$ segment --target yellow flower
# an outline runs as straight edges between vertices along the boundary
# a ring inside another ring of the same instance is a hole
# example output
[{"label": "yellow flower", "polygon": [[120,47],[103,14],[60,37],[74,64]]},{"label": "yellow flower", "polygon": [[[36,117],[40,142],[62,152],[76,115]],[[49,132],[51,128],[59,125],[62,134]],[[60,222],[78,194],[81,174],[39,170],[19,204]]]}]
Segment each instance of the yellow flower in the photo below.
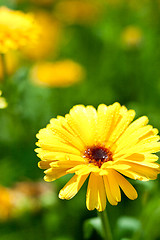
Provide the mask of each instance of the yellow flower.
[{"label": "yellow flower", "polygon": [[[13,74],[16,70],[19,63],[19,58],[17,54],[17,52],[9,51],[5,54],[5,61],[6,65],[7,75],[9,75]],[[2,60],[0,57],[0,80],[4,79],[3,78],[3,71]]]},{"label": "yellow flower", "polygon": [[5,7],[1,7],[0,10],[0,53],[6,53],[8,50],[13,49],[17,49],[28,44],[28,42],[32,42],[36,41],[37,36],[38,32],[38,28],[32,15],[30,14],[26,14],[20,11],[16,11],[9,9]]},{"label": "yellow flower", "polygon": [[0,92],[0,109],[6,108],[8,104],[7,103],[4,97],[1,97],[2,93],[1,89]]},{"label": "yellow flower", "polygon": [[141,43],[142,39],[142,33],[140,29],[141,28],[139,28],[135,26],[130,26],[126,27],[122,33],[122,36],[121,36],[123,44],[128,47],[135,47],[139,45]]},{"label": "yellow flower", "polygon": [[34,42],[28,42],[27,46],[26,46],[22,49],[25,56],[34,60],[41,59],[48,56],[49,55],[53,54],[55,55],[59,41],[61,28],[59,23],[47,12],[43,11],[38,11],[34,13],[35,18],[39,26],[39,37],[38,41]]},{"label": "yellow flower", "polygon": [[39,163],[40,168],[45,169],[45,181],[53,181],[60,177],[70,173],[75,174],[59,193],[60,199],[70,199],[75,196],[87,178],[89,177],[86,199],[86,205],[89,210],[97,209],[99,211],[103,211],[106,206],[106,195],[111,205],[117,205],[121,200],[120,187],[127,197],[132,200],[137,199],[137,193],[134,188],[124,176],[134,179],[145,181],[156,179],[159,172],[159,164],[154,162],[159,159],[154,153],[160,150],[160,146],[158,130],[147,124],[149,119],[145,116],[141,117],[132,122],[135,115],[135,110],[130,110],[116,102],[112,105],[107,106],[104,104],[99,105],[97,110],[91,106],[78,105],[73,107],[65,117],[58,116],[57,119],[51,119],[50,124],[45,128],[40,130],[36,137],[39,139],[37,144],[40,148],[36,149],[38,156],[41,160]]},{"label": "yellow flower", "polygon": [[61,1],[56,5],[55,12],[56,16],[61,20],[66,22],[67,23],[72,24],[76,23],[81,24],[93,23],[97,18],[99,12],[100,6],[100,5],[93,1],[92,2],[84,0],[68,0],[66,1]]},{"label": "yellow flower", "polygon": [[57,87],[64,87],[69,86],[83,79],[84,75],[84,70],[81,65],[71,60],[63,60],[61,61],[53,62],[49,62],[39,63],[34,66],[31,71],[31,79],[35,84],[44,86]]}]

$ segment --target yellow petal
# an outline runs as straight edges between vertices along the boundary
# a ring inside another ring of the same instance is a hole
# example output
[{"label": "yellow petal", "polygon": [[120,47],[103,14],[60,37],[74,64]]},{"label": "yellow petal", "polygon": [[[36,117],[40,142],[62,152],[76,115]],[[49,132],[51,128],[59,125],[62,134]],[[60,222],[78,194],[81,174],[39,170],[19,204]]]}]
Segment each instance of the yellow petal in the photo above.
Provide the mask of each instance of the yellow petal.
[{"label": "yellow petal", "polygon": [[104,211],[104,210],[106,206],[106,194],[104,185],[103,178],[102,176],[97,176],[98,186],[98,203],[96,209],[99,211]]},{"label": "yellow petal", "polygon": [[121,136],[116,143],[116,148],[114,150],[115,154],[118,153],[122,152],[120,151],[125,151],[125,150],[130,148],[132,146],[136,145],[139,141],[140,138],[145,135],[152,130],[152,126],[149,125],[145,126],[136,130],[131,134],[127,136],[124,138],[122,134],[122,138]]},{"label": "yellow petal", "polygon": [[122,201],[121,200],[121,195],[120,191],[119,184],[117,181],[116,177],[115,176],[115,172],[114,170],[110,170],[108,176],[107,174],[108,179],[109,187],[110,185],[110,190],[114,199],[118,202]]},{"label": "yellow petal", "polygon": [[97,183],[96,179],[97,181],[97,176],[96,176],[92,173],[91,172],[89,179],[87,190],[86,199],[86,205],[88,210],[94,210],[96,208],[98,200],[98,187]]},{"label": "yellow petal", "polygon": [[[155,128],[153,129],[145,135],[140,138],[139,141],[142,141],[146,139],[151,137],[152,136],[156,136],[158,133],[159,132],[158,129]],[[159,136],[158,135],[158,137],[159,137]]]},{"label": "yellow petal", "polygon": [[112,195],[111,189],[112,185],[111,187],[108,180],[108,176],[104,175],[103,176],[104,183],[105,187],[105,191],[106,191],[107,198],[111,205],[117,205],[118,203],[118,201],[114,198],[116,197]]},{"label": "yellow petal", "polygon": [[[126,159],[122,159],[119,161],[118,162],[121,167],[121,163],[122,165],[122,166],[126,164],[127,166],[128,164],[128,169],[131,168],[132,164],[136,164],[136,167],[138,164],[139,168],[141,166],[145,166],[150,168],[159,169],[160,167],[160,165],[157,163],[148,162],[144,161],[138,162]],[[121,169],[123,170],[126,168],[120,168],[118,169],[117,167],[117,170]]]},{"label": "yellow petal", "polygon": [[145,177],[149,179],[155,180],[157,178],[157,174],[160,172],[158,167],[158,170],[157,168],[153,168],[140,164],[134,163],[130,163],[130,168],[131,166],[130,171],[131,171],[136,173],[143,177]]},{"label": "yellow petal", "polygon": [[114,104],[107,107],[107,106],[103,104],[99,105],[97,112],[98,117],[97,121],[97,125],[98,141],[101,143],[107,140],[110,134],[114,128],[118,121],[119,117],[120,104],[118,103],[114,103]]},{"label": "yellow petal", "polygon": [[[120,137],[117,141],[116,143],[117,149],[116,147],[116,152],[117,152],[125,146],[127,146],[129,144],[131,146],[133,141],[133,145],[136,141],[137,143],[137,133],[139,138],[141,137],[141,131],[144,131],[145,131],[146,134],[146,132],[145,127],[144,130],[140,130],[143,129],[143,125],[144,127],[148,122],[148,118],[146,116],[142,116],[144,117],[139,118],[130,124],[126,130]],[[144,135],[143,132],[142,133],[142,135]],[[135,135],[136,133],[136,137]],[[132,138],[131,136],[132,134]],[[127,138],[127,142],[126,140]]]},{"label": "yellow petal", "polygon": [[66,169],[72,168],[76,166],[77,166],[77,162],[75,161],[70,161],[66,160],[68,161],[55,161],[51,163],[50,162],[50,167],[53,168],[68,168]]},{"label": "yellow petal", "polygon": [[117,172],[115,172],[114,175],[115,176],[118,183],[121,188],[127,197],[132,200],[136,199],[138,196],[138,195],[136,191],[132,185],[120,174]]},{"label": "yellow petal", "polygon": [[88,113],[86,109],[83,105],[77,105],[70,110],[70,114],[68,114],[65,116],[69,124],[76,134],[85,144],[85,146],[90,146],[94,143],[94,139],[92,138],[93,134],[91,126],[90,115],[88,115]]},{"label": "yellow petal", "polygon": [[67,171],[69,173],[76,173],[78,175],[83,175],[87,174],[91,172],[98,172],[101,170],[97,167],[99,166],[89,165],[84,164],[80,164],[72,168]]},{"label": "yellow petal", "polygon": [[97,112],[95,108],[91,106],[87,106],[86,109],[87,114],[89,122],[91,135],[91,141],[93,141],[93,144],[97,142]]},{"label": "yellow petal", "polygon": [[160,151],[160,142],[154,142],[152,143],[136,144],[131,147],[128,149],[123,149],[114,155],[115,158],[122,157],[122,155],[125,159],[126,158],[132,154],[135,153],[143,153],[141,154],[150,153],[154,153]]},{"label": "yellow petal", "polygon": [[61,139],[70,145],[71,145],[76,148],[80,150],[81,152],[84,148],[84,144],[76,135],[69,131],[60,124],[58,126],[53,123],[53,122],[52,120],[52,124],[48,125],[48,128],[52,130],[52,131],[56,136],[58,135],[60,139]]},{"label": "yellow petal", "polygon": [[88,173],[87,175],[79,176],[81,175],[77,176],[79,175],[74,175],[66,185],[60,190],[59,194],[59,198],[63,199],[67,199],[68,200],[74,197],[80,189],[88,176]]},{"label": "yellow petal", "polygon": [[42,169],[46,169],[50,168],[50,163],[53,161],[42,161],[38,162],[38,167]]},{"label": "yellow petal", "polygon": [[46,176],[44,178],[45,181],[50,182],[55,180],[67,174],[66,170],[68,169],[62,168],[57,168],[53,169],[51,168],[45,171]]},{"label": "yellow petal", "polygon": [[142,175],[132,171],[131,169],[126,169],[128,170],[119,170],[117,171],[125,176],[135,180],[146,181],[150,180],[149,179],[143,176]]},{"label": "yellow petal", "polygon": [[130,110],[128,111],[124,114],[123,114],[121,119],[113,131],[109,139],[109,145],[107,145],[108,147],[116,141],[125,130],[133,119],[134,119],[135,115],[135,111],[134,110]]}]

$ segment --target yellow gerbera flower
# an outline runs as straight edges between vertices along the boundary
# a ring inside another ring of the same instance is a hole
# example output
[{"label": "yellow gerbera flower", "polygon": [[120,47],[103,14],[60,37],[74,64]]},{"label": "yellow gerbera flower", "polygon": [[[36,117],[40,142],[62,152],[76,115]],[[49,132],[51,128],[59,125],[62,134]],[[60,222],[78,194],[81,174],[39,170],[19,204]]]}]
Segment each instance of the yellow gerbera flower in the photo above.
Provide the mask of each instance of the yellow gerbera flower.
[{"label": "yellow gerbera flower", "polygon": [[50,124],[45,128],[40,130],[37,135],[38,141],[37,146],[41,147],[36,150],[41,160],[38,167],[45,169],[45,181],[53,181],[60,177],[70,173],[75,174],[59,193],[60,199],[70,199],[75,196],[87,178],[89,177],[86,199],[86,205],[89,210],[97,209],[99,211],[103,211],[106,206],[106,195],[111,205],[117,205],[121,200],[120,187],[127,197],[133,200],[137,198],[137,193],[133,186],[128,182],[124,176],[134,179],[145,181],[152,179],[156,179],[159,172],[159,164],[155,163],[158,159],[154,153],[160,150],[160,146],[158,130],[147,124],[148,118],[144,116],[132,122],[135,115],[135,110],[130,110],[116,102],[112,105],[108,106],[104,104],[99,105],[97,110],[91,106],[78,105],[73,107],[65,117],[58,116],[57,119],[51,119]]},{"label": "yellow gerbera flower", "polygon": [[2,93],[2,91],[0,89],[0,109],[6,108],[8,104],[7,103],[5,98],[3,97],[1,97]]},{"label": "yellow gerbera flower", "polygon": [[0,53],[6,53],[8,50],[13,49],[17,49],[25,45],[29,42],[32,42],[36,40],[38,32],[38,28],[32,15],[30,14],[26,14],[20,11],[16,11],[9,9],[6,7],[1,7],[0,10]]}]

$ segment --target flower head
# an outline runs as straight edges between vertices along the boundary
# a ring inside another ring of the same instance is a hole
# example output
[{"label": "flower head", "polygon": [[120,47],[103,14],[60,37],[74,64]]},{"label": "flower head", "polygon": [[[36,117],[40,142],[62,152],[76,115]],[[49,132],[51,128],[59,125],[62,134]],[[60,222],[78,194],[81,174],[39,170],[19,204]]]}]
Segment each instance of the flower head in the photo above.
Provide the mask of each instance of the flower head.
[{"label": "flower head", "polygon": [[1,89],[0,92],[0,109],[6,108],[8,104],[7,103],[4,97],[1,97],[2,93]]},{"label": "flower head", "polygon": [[75,62],[71,60],[67,59],[68,60],[64,60],[55,62],[47,62],[39,63],[34,66],[31,71],[31,79],[35,84],[43,86],[54,87],[66,87],[78,82],[83,79],[84,75],[84,70],[82,66]]},{"label": "flower head", "polygon": [[160,150],[160,146],[158,130],[147,124],[149,119],[145,116],[141,117],[132,122],[135,115],[135,110],[129,110],[124,106],[122,106],[118,103],[114,103],[113,105],[107,106],[103,104],[99,105],[97,110],[91,106],[78,105],[73,107],[65,117],[58,116],[57,119],[51,119],[50,124],[45,128],[40,130],[36,137],[39,139],[37,144],[40,148],[36,149],[38,155],[41,160],[39,163],[39,167],[46,170],[44,179],[50,182],[70,173],[75,174],[59,193],[60,199],[70,199],[75,196],[87,178],[89,177],[86,199],[86,205],[89,210],[97,209],[99,211],[103,211],[106,206],[106,195],[109,202],[114,205],[121,201],[121,196],[120,187],[127,197],[133,200],[137,198],[137,192],[124,176],[142,181],[147,181],[151,179],[156,179],[159,172],[159,164],[154,163],[159,159],[154,153]]},{"label": "flower head", "polygon": [[38,28],[36,24],[35,25],[35,20],[31,14],[26,14],[20,11],[16,11],[9,9],[5,7],[1,7],[0,10],[0,53],[6,53],[8,50],[13,49],[17,49],[28,44],[28,42],[32,42],[36,40],[38,33]]}]

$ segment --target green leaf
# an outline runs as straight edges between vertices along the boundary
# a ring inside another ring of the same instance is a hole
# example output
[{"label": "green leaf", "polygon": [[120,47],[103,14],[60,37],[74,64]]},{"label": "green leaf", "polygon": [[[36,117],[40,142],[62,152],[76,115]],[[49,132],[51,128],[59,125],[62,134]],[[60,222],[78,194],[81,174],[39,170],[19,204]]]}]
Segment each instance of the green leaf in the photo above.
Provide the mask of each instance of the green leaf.
[{"label": "green leaf", "polygon": [[134,233],[140,230],[141,229],[141,225],[140,221],[135,218],[127,216],[123,216],[119,218],[117,222],[116,230],[115,231],[117,240],[118,239],[123,239],[123,240],[131,237],[133,234]]},{"label": "green leaf", "polygon": [[95,218],[88,219],[84,222],[83,229],[84,235],[84,239],[89,239],[94,231],[95,230],[98,234],[102,236],[103,235],[102,230],[103,232],[102,228],[101,219],[99,217],[95,217]]}]

